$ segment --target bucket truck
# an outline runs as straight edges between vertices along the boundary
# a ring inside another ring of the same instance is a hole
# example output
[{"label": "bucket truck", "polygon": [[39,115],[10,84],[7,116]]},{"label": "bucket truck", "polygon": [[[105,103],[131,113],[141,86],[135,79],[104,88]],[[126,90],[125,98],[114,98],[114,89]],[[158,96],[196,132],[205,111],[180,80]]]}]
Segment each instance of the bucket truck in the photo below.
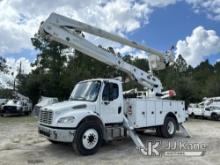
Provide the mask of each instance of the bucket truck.
[{"label": "bucket truck", "polygon": [[[100,78],[81,81],[76,84],[70,96],[68,101],[61,102],[43,107],[40,111],[38,129],[40,134],[53,143],[62,142],[72,143],[74,150],[81,155],[90,155],[97,152],[103,141],[110,141],[123,138],[127,136],[131,137],[137,148],[142,151],[146,149],[137,132],[141,130],[152,128],[161,136],[165,138],[170,138],[174,136],[177,130],[182,130],[184,134],[188,136],[186,129],[181,125],[186,121],[185,101],[166,100],[166,95],[174,95],[173,91],[164,92],[162,85],[159,79],[153,75],[153,70],[157,70],[164,69],[166,65],[174,61],[172,54],[165,54],[161,53],[156,50],[121,37],[89,25],[63,16],[53,12],[46,21],[41,24],[39,32],[42,36],[58,42],[67,46],[74,48],[87,55],[128,74],[130,78],[136,81],[144,87],[144,97],[134,97],[132,98],[123,96],[122,80],[119,78],[114,78],[106,79]],[[151,54],[149,57],[150,71],[146,72],[126,62],[120,57],[95,45],[91,42],[85,39],[81,32],[85,32],[93,35],[117,42],[146,52]]]},{"label": "bucket truck", "polygon": [[191,103],[190,105],[189,103],[188,111],[187,109],[189,116],[191,116],[193,118],[198,117],[207,118],[211,118],[213,120],[219,120],[220,118],[220,97],[213,97],[209,98],[203,98],[203,101],[199,103],[195,104]]}]

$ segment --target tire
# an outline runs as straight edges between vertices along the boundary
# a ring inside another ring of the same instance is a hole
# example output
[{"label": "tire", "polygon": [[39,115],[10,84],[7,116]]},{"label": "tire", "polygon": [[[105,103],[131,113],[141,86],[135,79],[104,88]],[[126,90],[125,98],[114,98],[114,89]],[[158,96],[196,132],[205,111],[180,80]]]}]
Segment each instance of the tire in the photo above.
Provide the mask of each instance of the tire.
[{"label": "tire", "polygon": [[171,138],[175,135],[177,127],[177,123],[175,119],[172,117],[166,117],[164,123],[165,124],[161,126],[161,133],[162,137],[167,138]]},{"label": "tire", "polygon": [[161,126],[157,126],[159,127],[156,127],[156,135],[159,137],[163,136],[162,135],[161,130]]},{"label": "tire", "polygon": [[218,120],[218,115],[216,113],[212,113],[211,115],[211,119],[214,120]]},{"label": "tire", "polygon": [[193,112],[191,115],[191,119],[192,117],[194,120],[195,116]]},{"label": "tire", "polygon": [[73,147],[76,152],[77,153],[81,155],[91,155],[96,153],[102,144],[103,138],[102,130],[100,125],[94,122],[83,122],[78,128],[76,132],[76,134],[73,141]]},{"label": "tire", "polygon": [[26,116],[27,116],[31,113],[29,111],[25,111],[24,114]]}]

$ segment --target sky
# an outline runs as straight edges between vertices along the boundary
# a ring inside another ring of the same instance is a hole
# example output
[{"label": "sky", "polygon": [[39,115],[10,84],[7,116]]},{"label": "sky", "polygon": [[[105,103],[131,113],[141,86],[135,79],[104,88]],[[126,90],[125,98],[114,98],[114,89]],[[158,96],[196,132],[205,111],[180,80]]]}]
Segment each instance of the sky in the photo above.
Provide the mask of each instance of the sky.
[{"label": "sky", "polygon": [[[33,47],[30,39],[38,30],[40,22],[46,19],[52,11],[101,28],[112,33],[120,35],[158,50],[164,52],[172,46],[176,46],[175,55],[181,54],[186,59],[187,63],[195,67],[202,61],[208,59],[212,65],[220,60],[220,0],[130,0],[56,0],[0,0],[0,55],[6,58],[9,66],[14,70],[22,60],[23,71],[28,74],[32,69],[30,63],[34,61],[38,52]],[[88,39],[96,44],[101,44],[106,47],[111,46],[123,54],[129,54],[142,58],[146,58],[147,54],[125,46],[103,40],[96,37],[88,36]]]}]

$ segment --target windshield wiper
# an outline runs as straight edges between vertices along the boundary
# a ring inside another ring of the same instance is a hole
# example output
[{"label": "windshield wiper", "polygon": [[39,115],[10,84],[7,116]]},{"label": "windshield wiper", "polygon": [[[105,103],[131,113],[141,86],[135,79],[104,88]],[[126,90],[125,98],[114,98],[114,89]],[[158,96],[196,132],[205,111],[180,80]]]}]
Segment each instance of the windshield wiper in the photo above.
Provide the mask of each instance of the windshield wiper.
[{"label": "windshield wiper", "polygon": [[86,100],[86,98],[81,96],[76,99],[78,100]]},{"label": "windshield wiper", "polygon": [[81,96],[80,96],[76,98],[70,98],[70,100],[86,100],[86,98]]}]

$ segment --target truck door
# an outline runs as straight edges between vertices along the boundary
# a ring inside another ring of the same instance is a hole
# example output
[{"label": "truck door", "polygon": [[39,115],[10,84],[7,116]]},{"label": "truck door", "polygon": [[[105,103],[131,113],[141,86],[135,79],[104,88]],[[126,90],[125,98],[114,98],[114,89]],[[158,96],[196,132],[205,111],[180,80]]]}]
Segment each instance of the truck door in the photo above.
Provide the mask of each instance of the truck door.
[{"label": "truck door", "polygon": [[118,84],[116,83],[104,81],[104,87],[102,93],[100,108],[100,110],[101,116],[105,123],[119,123],[123,122],[123,111],[122,107],[123,101],[122,95],[120,93],[122,92]]},{"label": "truck door", "polygon": [[211,107],[205,107],[204,110],[204,116],[206,117],[210,117],[211,115]]}]

